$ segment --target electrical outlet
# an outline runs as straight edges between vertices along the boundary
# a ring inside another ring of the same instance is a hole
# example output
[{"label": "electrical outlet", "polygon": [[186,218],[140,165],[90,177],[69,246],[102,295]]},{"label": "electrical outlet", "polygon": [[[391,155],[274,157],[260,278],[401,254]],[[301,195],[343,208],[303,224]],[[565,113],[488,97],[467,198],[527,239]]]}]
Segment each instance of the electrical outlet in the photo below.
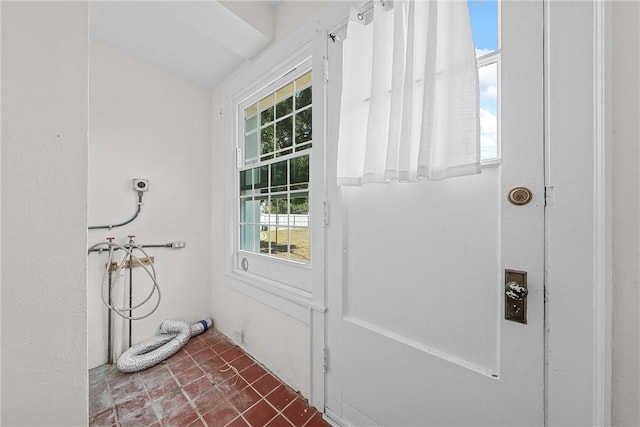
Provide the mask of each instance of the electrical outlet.
[{"label": "electrical outlet", "polygon": [[149,188],[149,181],[148,179],[138,178],[134,178],[133,181],[133,187],[134,191],[146,192]]}]

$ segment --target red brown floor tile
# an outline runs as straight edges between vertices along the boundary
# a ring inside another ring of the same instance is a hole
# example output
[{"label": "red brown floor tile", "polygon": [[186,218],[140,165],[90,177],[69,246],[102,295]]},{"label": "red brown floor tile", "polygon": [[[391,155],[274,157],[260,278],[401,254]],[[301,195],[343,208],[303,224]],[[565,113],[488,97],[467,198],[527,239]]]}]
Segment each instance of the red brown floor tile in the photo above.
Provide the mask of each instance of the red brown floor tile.
[{"label": "red brown floor tile", "polygon": [[316,412],[312,417],[305,425],[304,427],[325,427],[328,425],[326,421],[323,420],[322,415],[318,412]]},{"label": "red brown floor tile", "polygon": [[133,426],[131,427],[149,426],[158,421],[157,415],[152,407],[148,403],[138,408],[132,408],[130,412],[126,412],[122,414],[117,407],[116,411],[118,419],[118,423],[122,426]]},{"label": "red brown floor tile", "polygon": [[244,355],[245,354],[240,348],[236,347],[233,347],[222,353],[219,353],[220,357],[225,361],[227,362],[231,362]]},{"label": "red brown floor tile", "polygon": [[183,387],[183,392],[184,390],[191,401],[196,398],[202,394],[208,391],[214,387],[214,385],[208,377],[204,376],[197,380]]},{"label": "red brown floor tile", "polygon": [[292,426],[288,420],[281,415],[278,415],[267,424],[266,423],[266,427],[292,427]]},{"label": "red brown floor tile", "polygon": [[282,411],[283,415],[296,427],[300,427],[304,426],[309,419],[313,416],[315,411],[311,410],[306,403],[302,398],[298,397]]},{"label": "red brown floor tile", "polygon": [[247,427],[251,425],[241,416],[238,416],[238,417],[229,423],[226,427]]},{"label": "red brown floor tile", "polygon": [[243,355],[228,363],[232,366],[239,372],[240,372],[246,369],[252,365],[254,364],[254,362],[250,357],[245,354],[243,354]]},{"label": "red brown floor tile", "polygon": [[277,388],[266,396],[266,400],[271,404],[278,410],[283,410],[292,401],[296,398],[296,394],[292,391],[285,385],[279,385]]},{"label": "red brown floor tile", "polygon": [[274,390],[281,384],[275,377],[270,374],[266,374],[252,384],[252,387],[258,391],[262,396],[266,396]]},{"label": "red brown floor tile", "polygon": [[236,393],[229,396],[229,400],[238,410],[241,413],[248,409],[254,405],[261,400],[261,396],[254,390],[250,386],[243,389],[236,392]]},{"label": "red brown floor tile", "polygon": [[267,374],[267,371],[258,364],[256,363],[244,370],[241,374],[244,379],[250,384],[253,383]]},{"label": "red brown floor tile", "polygon": [[103,426],[108,426],[115,425],[116,421],[116,416],[114,408],[110,407],[100,413],[90,416],[90,425]]},{"label": "red brown floor tile", "polygon": [[264,426],[272,419],[277,415],[277,411],[267,402],[265,400],[261,400],[261,401],[253,406],[244,413],[243,412],[243,417],[248,421],[250,425],[255,426]]},{"label": "red brown floor tile", "polygon": [[225,406],[225,407],[205,413],[203,416],[205,423],[210,427],[223,427],[233,420],[238,417],[239,413],[234,407],[230,406]]},{"label": "red brown floor tile", "polygon": [[203,334],[191,339],[186,346],[166,361],[139,373],[127,374],[120,373],[114,366],[106,365],[90,370],[89,381],[89,426],[184,427],[289,427],[293,426],[316,427],[325,427],[329,426],[315,409],[309,408],[306,400],[285,385],[214,328]]},{"label": "red brown floor tile", "polygon": [[194,365],[192,361],[191,364],[183,369],[182,370],[173,368],[171,370],[173,374],[178,381],[181,386],[184,386],[193,382],[199,379],[205,375],[204,371],[197,365]]},{"label": "red brown floor tile", "polygon": [[189,403],[185,403],[160,417],[163,425],[168,426],[184,427],[189,426],[193,424],[197,421],[199,421],[199,417],[198,413]]}]

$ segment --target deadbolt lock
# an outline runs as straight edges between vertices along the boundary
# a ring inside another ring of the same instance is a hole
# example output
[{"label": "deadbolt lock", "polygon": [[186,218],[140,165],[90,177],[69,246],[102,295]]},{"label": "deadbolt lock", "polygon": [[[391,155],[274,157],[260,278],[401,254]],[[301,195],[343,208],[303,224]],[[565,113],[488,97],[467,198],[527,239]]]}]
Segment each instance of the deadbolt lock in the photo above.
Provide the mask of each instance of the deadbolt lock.
[{"label": "deadbolt lock", "polygon": [[518,206],[522,206],[527,204],[531,201],[533,196],[531,190],[525,187],[516,187],[509,192],[508,197],[509,201],[514,205]]},{"label": "deadbolt lock", "polygon": [[528,294],[527,281],[527,273],[522,271],[509,270],[505,270],[505,319],[520,323],[527,324],[527,318],[526,313],[527,309],[527,298]]}]

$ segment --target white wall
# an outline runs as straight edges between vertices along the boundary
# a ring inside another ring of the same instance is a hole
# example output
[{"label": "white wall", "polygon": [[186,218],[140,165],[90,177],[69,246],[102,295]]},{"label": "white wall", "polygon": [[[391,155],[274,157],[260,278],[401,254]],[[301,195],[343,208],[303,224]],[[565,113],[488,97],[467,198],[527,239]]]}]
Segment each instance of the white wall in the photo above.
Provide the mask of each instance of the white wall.
[{"label": "white wall", "polygon": [[2,425],[83,425],[87,423],[86,318],[86,264],[87,152],[87,4],[83,2],[2,2],[2,207],[2,340],[0,344],[2,355]]},{"label": "white wall", "polygon": [[640,4],[636,2],[612,2],[612,84],[613,175],[612,179],[613,197],[613,368],[612,424],[618,426],[640,425],[640,359],[639,342],[640,318],[639,314],[640,258],[640,126],[638,119],[640,112]]},{"label": "white wall", "polygon": [[330,0],[320,1],[315,0],[293,1],[289,1],[285,0],[277,6],[274,12],[275,23],[274,26],[274,44],[284,39],[295,31],[295,30],[303,25],[313,25],[312,19],[317,13],[328,5],[331,1]]},{"label": "white wall", "polygon": [[[160,244],[177,241],[186,241],[185,249],[147,249],[148,253],[154,257],[162,298],[159,308],[152,316],[133,322],[133,344],[156,334],[159,325],[163,319],[177,319],[193,322],[210,316],[210,274],[211,252],[210,227],[211,205],[210,164],[211,91],[143,63],[96,42],[91,42],[89,56],[89,203],[88,216],[90,225],[114,224],[129,219],[135,211],[138,196],[132,189],[132,178],[149,178],[149,191],[144,194],[142,210],[138,218],[128,225],[113,230],[89,230],[89,245],[94,244],[109,236],[116,236],[116,242],[125,243],[131,233],[139,244]],[[106,255],[91,254],[89,259],[88,297],[89,325],[89,368],[106,363],[106,333],[107,315],[99,294]],[[135,296],[146,295],[151,282],[141,269],[135,269],[133,278]],[[133,313],[142,314],[154,306],[149,304]]]}]

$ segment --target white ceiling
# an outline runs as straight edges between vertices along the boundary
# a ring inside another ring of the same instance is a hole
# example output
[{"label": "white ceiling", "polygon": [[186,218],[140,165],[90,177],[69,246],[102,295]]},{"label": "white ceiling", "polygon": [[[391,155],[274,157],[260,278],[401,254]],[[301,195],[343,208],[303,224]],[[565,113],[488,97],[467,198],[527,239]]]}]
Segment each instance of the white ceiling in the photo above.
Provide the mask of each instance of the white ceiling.
[{"label": "white ceiling", "polygon": [[279,2],[221,2],[213,0],[200,1],[91,1],[89,6],[90,26],[90,35],[92,39],[143,61],[206,87],[213,88],[245,61],[254,57],[271,42],[273,31],[273,10]]}]

